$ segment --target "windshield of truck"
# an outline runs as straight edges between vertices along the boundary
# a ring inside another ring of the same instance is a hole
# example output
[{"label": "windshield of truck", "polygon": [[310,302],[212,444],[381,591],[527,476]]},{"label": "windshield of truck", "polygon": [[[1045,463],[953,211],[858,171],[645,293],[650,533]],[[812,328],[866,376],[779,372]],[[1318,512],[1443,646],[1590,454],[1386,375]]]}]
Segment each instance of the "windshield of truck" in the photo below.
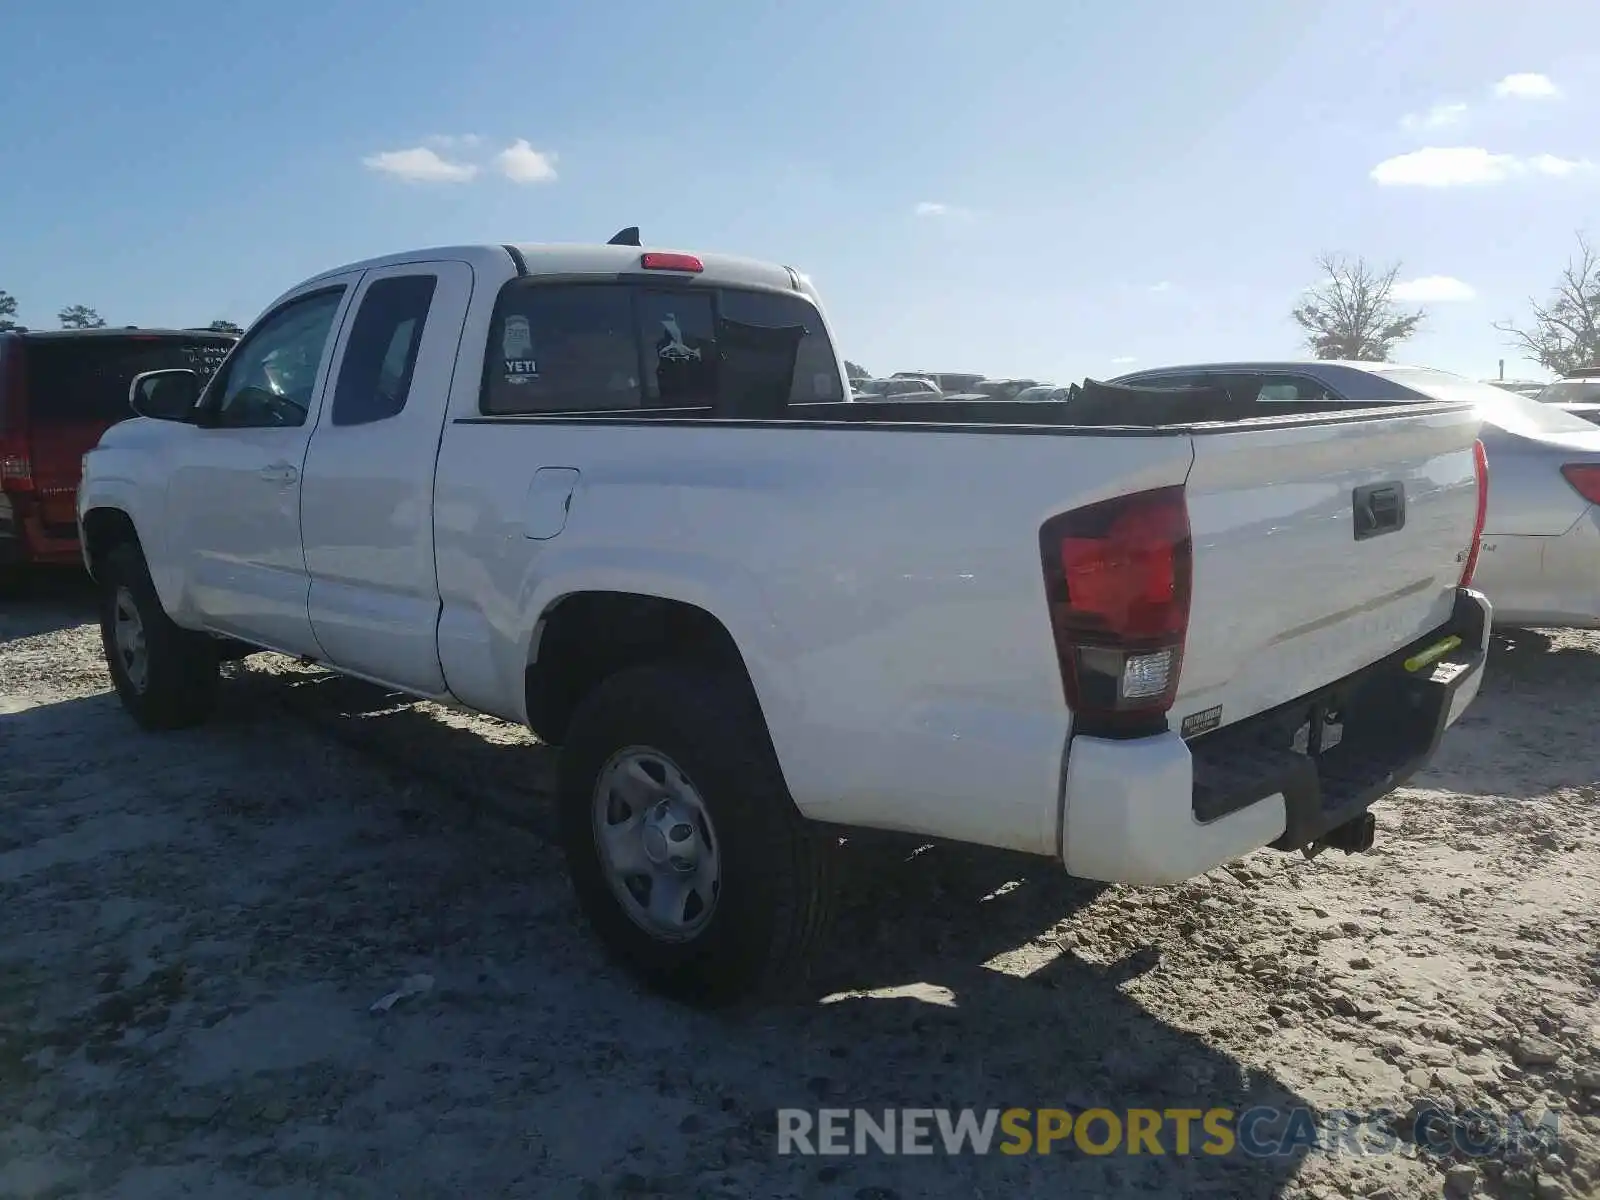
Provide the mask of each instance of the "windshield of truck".
[{"label": "windshield of truck", "polygon": [[1581,418],[1539,402],[1493,386],[1432,369],[1408,367],[1375,368],[1375,373],[1399,385],[1439,401],[1472,403],[1486,422],[1513,434],[1572,433],[1594,433],[1595,426]]},{"label": "windshield of truck", "polygon": [[1537,393],[1535,399],[1542,403],[1564,404],[1569,403],[1600,403],[1600,378],[1563,379],[1547,386]]},{"label": "windshield of truck", "polygon": [[45,335],[26,338],[25,369],[30,422],[38,426],[86,423],[114,423],[132,415],[128,405],[128,388],[136,375],[149,371],[177,368],[195,370],[204,380],[212,375],[235,341],[231,336],[210,334],[132,334],[122,335],[97,334],[78,336]]}]

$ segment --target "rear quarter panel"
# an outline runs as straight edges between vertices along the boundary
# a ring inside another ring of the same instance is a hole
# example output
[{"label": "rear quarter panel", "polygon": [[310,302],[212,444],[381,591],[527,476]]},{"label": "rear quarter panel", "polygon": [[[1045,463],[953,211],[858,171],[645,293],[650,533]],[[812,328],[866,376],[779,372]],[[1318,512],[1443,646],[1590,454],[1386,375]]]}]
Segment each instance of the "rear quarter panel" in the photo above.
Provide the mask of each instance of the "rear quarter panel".
[{"label": "rear quarter panel", "polygon": [[[523,676],[541,614],[565,595],[594,588],[657,595],[700,605],[723,622],[744,656],[793,796],[811,818],[933,834],[1040,853],[1057,853],[1061,759],[1069,725],[1044,599],[1037,530],[1049,515],[1109,496],[1183,481],[1192,459],[1188,437],[1051,436],[880,430],[505,420],[447,426],[438,471],[436,521],[442,611],[441,656],[452,691],[468,704],[511,718],[524,716]],[[563,532],[545,541],[524,537],[524,508],[533,472],[541,466],[574,468],[581,474]]]}]

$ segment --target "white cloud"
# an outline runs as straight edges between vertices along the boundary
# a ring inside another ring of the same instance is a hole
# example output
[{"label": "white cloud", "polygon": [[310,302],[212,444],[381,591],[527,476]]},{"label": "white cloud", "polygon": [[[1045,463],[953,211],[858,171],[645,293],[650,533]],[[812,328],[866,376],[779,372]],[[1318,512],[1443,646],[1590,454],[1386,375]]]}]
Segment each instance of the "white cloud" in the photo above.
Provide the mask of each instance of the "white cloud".
[{"label": "white cloud", "polygon": [[1150,286],[1148,290],[1154,293],[1165,293],[1174,290],[1175,286],[1171,281],[1160,281]]},{"label": "white cloud", "polygon": [[415,183],[462,183],[470,181],[478,174],[478,166],[448,160],[426,145],[401,150],[381,152],[365,157],[361,162],[369,169]]},{"label": "white cloud", "polygon": [[1529,174],[1564,177],[1593,170],[1593,163],[1545,154],[1524,158],[1510,154],[1496,154],[1479,147],[1429,147],[1387,159],[1377,164],[1370,173],[1372,180],[1383,186],[1438,188],[1495,184]]},{"label": "white cloud", "polygon": [[1434,275],[1398,282],[1394,285],[1391,295],[1394,300],[1405,303],[1454,302],[1470,301],[1476,297],[1475,289],[1463,281],[1450,276]]},{"label": "white cloud", "polygon": [[536,151],[526,139],[519,139],[498,153],[495,161],[502,174],[512,181],[526,184],[550,182],[557,178],[554,154]]},{"label": "white cloud", "polygon": [[1408,114],[1401,119],[1401,127],[1409,132],[1423,132],[1434,131],[1459,124],[1467,114],[1469,107],[1465,102],[1445,102],[1436,104],[1422,113]]},{"label": "white cloud", "polygon": [[1594,164],[1585,160],[1566,159],[1547,154],[1541,154],[1527,160],[1527,166],[1536,173],[1557,177],[1565,177],[1594,170]]},{"label": "white cloud", "polygon": [[936,217],[953,215],[955,210],[950,206],[941,202],[923,201],[917,204],[914,211],[917,216]]},{"label": "white cloud", "polygon": [[1549,77],[1540,73],[1515,73],[1506,76],[1495,85],[1494,93],[1497,97],[1520,99],[1540,99],[1553,98],[1559,94],[1559,89]]},{"label": "white cloud", "polygon": [[1112,365],[1131,365],[1138,361],[1136,357],[1132,356],[1119,356],[1111,359],[1110,361]]}]

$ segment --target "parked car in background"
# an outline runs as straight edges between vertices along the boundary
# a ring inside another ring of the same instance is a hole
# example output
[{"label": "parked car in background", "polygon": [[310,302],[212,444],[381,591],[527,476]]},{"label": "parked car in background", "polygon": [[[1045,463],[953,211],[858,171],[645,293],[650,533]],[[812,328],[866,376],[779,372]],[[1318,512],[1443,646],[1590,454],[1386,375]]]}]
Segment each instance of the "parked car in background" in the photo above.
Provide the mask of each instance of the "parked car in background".
[{"label": "parked car in background", "polygon": [[1549,385],[1548,381],[1495,379],[1480,381],[1482,382],[1513,393],[1529,397],[1534,397]]},{"label": "parked car in background", "polygon": [[993,399],[1004,400],[1014,399],[1019,393],[1029,388],[1039,386],[1041,381],[1029,379],[989,379],[985,378],[971,386],[971,392],[986,395]]},{"label": "parked car in background", "polygon": [[1022,402],[1057,402],[1067,399],[1071,391],[1070,387],[1047,384],[1042,384],[1026,388],[1016,394],[1012,399]]},{"label": "parked car in background", "polygon": [[1114,383],[1160,387],[1227,388],[1241,416],[1253,409],[1269,416],[1275,403],[1314,404],[1331,408],[1437,400],[1471,402],[1482,420],[1490,475],[1489,499],[1476,584],[1490,597],[1497,625],[1600,628],[1600,429],[1557,406],[1442,371],[1394,364],[1327,361],[1212,364],[1145,370],[1119,377]]},{"label": "parked car in background", "polygon": [[[286,292],[257,321],[209,385],[182,370],[136,380],[140,419],[117,425],[88,456],[78,507],[112,684],[131,717],[152,730],[198,724],[215,702],[220,658],[260,648],[298,656],[393,689],[522,722],[559,751],[554,806],[580,906],[611,951],[652,986],[690,1002],[719,1003],[793,981],[825,926],[841,827],[874,827],[1031,853],[1083,878],[1153,884],[1180,882],[1268,844],[1287,852],[1370,848],[1373,804],[1426,763],[1481,686],[1490,612],[1470,583],[1485,481],[1472,407],[1425,401],[1325,420],[1294,407],[1249,427],[1067,428],[1063,406],[841,401],[843,373],[814,289],[795,270],[748,260],[628,246],[483,245],[408,252],[328,270]],[[1347,499],[1381,480],[1416,480],[1403,521]]]},{"label": "parked car in background", "polygon": [[942,396],[940,389],[929,380],[918,377],[892,377],[894,378],[863,381],[856,385],[856,393],[868,399],[933,399]]},{"label": "parked car in background", "polygon": [[209,376],[237,339],[232,335],[199,330],[123,329],[0,332],[0,569],[13,572],[31,564],[74,564],[80,561],[75,503],[83,456],[110,426],[133,415],[128,400],[129,385],[139,373],[182,367]]},{"label": "parked car in background", "polygon": [[1534,397],[1539,403],[1555,406],[1592,423],[1600,424],[1600,366],[1580,369],[1570,373],[1559,380],[1544,386]]},{"label": "parked car in background", "polygon": [[975,373],[927,372],[902,372],[894,374],[893,378],[921,378],[932,382],[942,393],[949,395],[969,393],[976,384],[984,379],[984,375]]}]

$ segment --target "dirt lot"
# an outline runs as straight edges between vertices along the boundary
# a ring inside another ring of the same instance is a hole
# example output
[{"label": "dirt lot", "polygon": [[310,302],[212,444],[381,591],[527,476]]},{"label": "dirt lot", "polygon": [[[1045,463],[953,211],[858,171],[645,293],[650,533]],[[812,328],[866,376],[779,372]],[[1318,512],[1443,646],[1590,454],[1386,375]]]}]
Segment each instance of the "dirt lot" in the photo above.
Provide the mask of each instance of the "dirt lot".
[{"label": "dirt lot", "polygon": [[[1528,633],[1499,646],[1483,696],[1424,779],[1381,806],[1375,853],[1304,860],[1266,851],[1178,889],[1091,888],[1034,863],[979,852],[856,847],[847,903],[816,998],[749,1015],[707,1018],[641,995],[601,958],[582,926],[547,831],[548,753],[518,729],[402,700],[263,656],[239,667],[214,725],[164,738],[139,735],[109,693],[86,592],[67,580],[0,611],[0,1196],[685,1196],[772,1197],[1271,1196],[1600,1195],[1600,636]],[[808,1158],[775,1154],[778,1107],[1254,1107],[1413,1111],[1430,1103],[1446,1111],[1555,1113],[1554,1145],[1513,1162],[1433,1158],[1404,1143],[1390,1155],[1356,1154],[1348,1141],[1272,1159],[1170,1155]],[[376,1014],[372,1003],[420,974],[432,985]]]}]

